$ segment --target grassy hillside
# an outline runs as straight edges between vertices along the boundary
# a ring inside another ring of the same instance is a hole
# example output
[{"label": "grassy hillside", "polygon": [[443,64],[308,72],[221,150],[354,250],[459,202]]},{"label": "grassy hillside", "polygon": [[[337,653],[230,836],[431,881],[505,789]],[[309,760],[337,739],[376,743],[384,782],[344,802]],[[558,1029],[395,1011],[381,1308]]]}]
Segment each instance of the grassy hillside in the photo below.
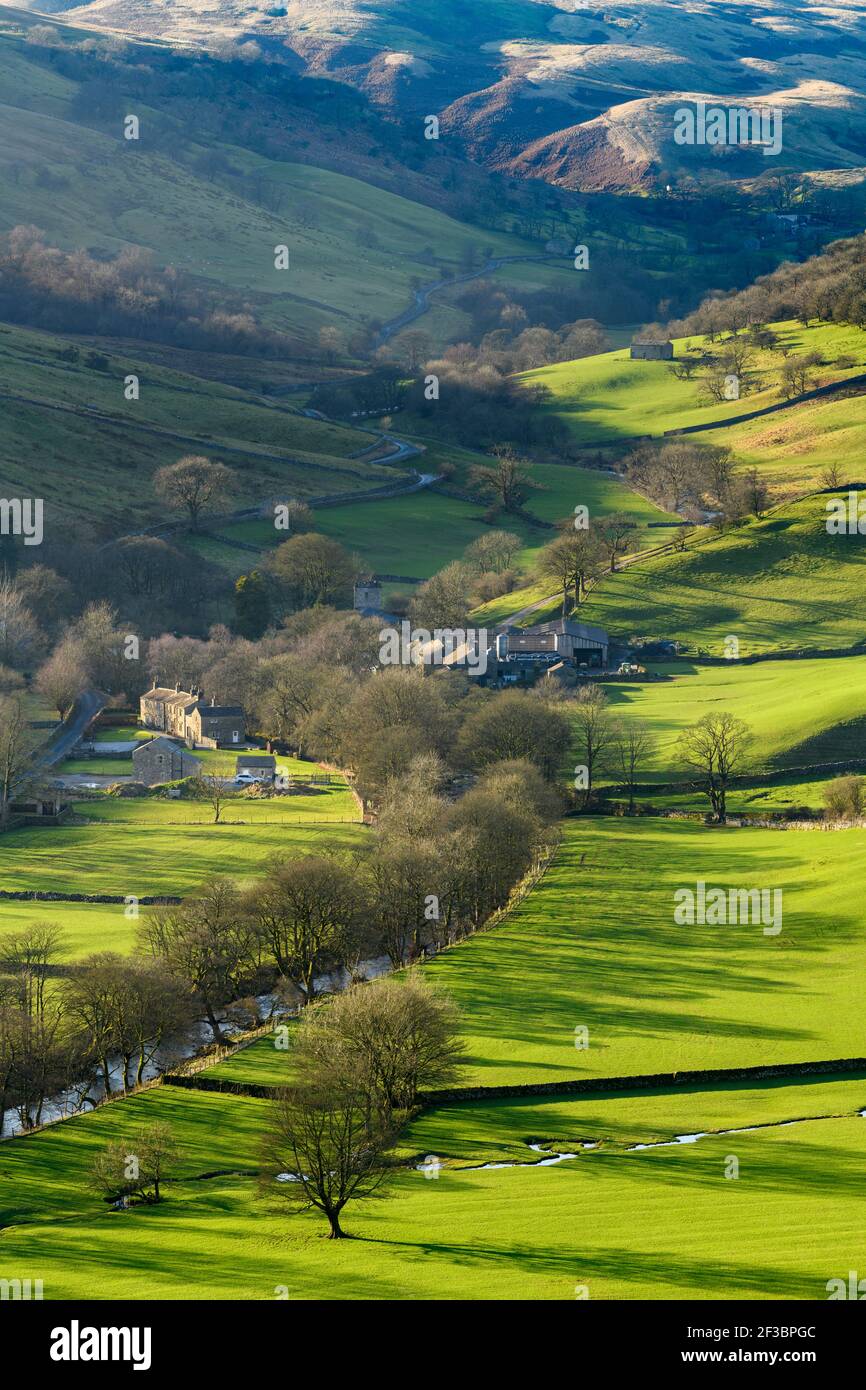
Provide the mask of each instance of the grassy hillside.
[{"label": "grassy hillside", "polygon": [[860,611],[866,562],[861,536],[827,534],[827,497],[816,496],[782,508],[766,517],[687,547],[685,552],[650,558],[606,578],[590,594],[580,613],[587,621],[603,625],[619,636],[660,636],[678,640],[713,655],[723,655],[726,636],[738,636],[740,656],[762,651],[844,647],[866,638]]},{"label": "grassy hillside", "polygon": [[[777,349],[756,351],[749,369],[744,373],[741,397],[738,401],[702,403],[700,372],[687,381],[678,380],[665,362],[630,361],[628,348],[610,353],[558,364],[520,375],[527,384],[543,385],[552,393],[548,409],[567,421],[576,443],[613,444],[636,436],[659,435],[671,430],[722,419],[778,403],[783,357]],[[822,360],[814,372],[814,386],[842,379],[866,370],[866,334],[854,326],[833,324],[807,327],[791,322],[771,325],[780,340],[794,354],[818,352]],[[675,355],[680,356],[688,349],[723,351],[724,340],[712,345],[702,338],[686,338],[674,342]],[[834,363],[838,357],[853,357],[854,366],[838,368]]]},{"label": "grassy hillside", "polygon": [[745,720],[755,733],[751,762],[755,769],[798,765],[811,762],[844,760],[860,754],[866,709],[866,656],[841,659],[765,662],[742,667],[733,661],[723,667],[696,667],[680,662],[656,669],[669,678],[659,682],[627,682],[604,685],[610,707],[618,720],[639,719],[654,732],[656,743],[647,771],[669,775],[678,769],[676,742],[681,731],[708,713],[729,712]]},{"label": "grassy hillside", "polygon": [[756,468],[777,500],[789,500],[822,486],[821,473],[832,464],[840,468],[842,482],[862,482],[864,478],[864,451],[866,447],[866,395],[835,396],[806,402],[770,416],[700,435],[704,442],[729,447],[743,467]]},{"label": "grassy hillside", "polygon": [[[0,477],[10,494],[44,496],[48,520],[78,517],[113,532],[155,522],[165,515],[150,481],[156,469],[190,452],[205,453],[228,464],[238,476],[234,507],[249,506],[280,494],[304,496],[369,488],[394,480],[395,472],[351,457],[371,444],[370,434],[306,417],[289,405],[277,405],[256,395],[172,369],[138,362],[131,347],[122,353],[98,353],[99,365],[91,365],[91,351],[59,336],[0,324],[0,394],[4,423],[0,445]],[[123,383],[130,372],[139,377],[140,399],[126,400]],[[57,488],[57,478],[75,475],[76,488]],[[71,348],[77,360],[64,360]]]}]

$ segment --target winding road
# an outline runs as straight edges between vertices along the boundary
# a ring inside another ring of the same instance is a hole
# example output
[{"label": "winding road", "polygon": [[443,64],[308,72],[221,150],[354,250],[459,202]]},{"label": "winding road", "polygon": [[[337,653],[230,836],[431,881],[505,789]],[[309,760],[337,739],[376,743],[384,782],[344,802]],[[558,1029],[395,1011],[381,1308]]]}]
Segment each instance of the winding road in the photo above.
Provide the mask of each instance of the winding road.
[{"label": "winding road", "polygon": [[482,278],[505,265],[520,262],[536,262],[553,263],[560,262],[569,258],[553,255],[519,255],[491,259],[479,270],[454,277],[442,279],[420,287],[415,291],[413,304],[399,315],[382,325],[377,338],[377,344],[382,345],[428,311],[430,307],[430,297],[438,291]]}]

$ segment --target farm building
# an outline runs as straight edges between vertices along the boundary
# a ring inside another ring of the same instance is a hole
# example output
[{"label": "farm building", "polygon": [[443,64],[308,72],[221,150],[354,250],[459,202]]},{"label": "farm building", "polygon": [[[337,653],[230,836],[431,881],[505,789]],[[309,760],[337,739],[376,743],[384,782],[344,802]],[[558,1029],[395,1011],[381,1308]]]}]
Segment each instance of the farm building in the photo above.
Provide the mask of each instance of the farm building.
[{"label": "farm building", "polygon": [[132,755],[135,780],[151,785],[197,775],[201,769],[200,761],[183,747],[168,737],[157,736],[136,746]]},{"label": "farm building", "polygon": [[671,360],[674,356],[673,344],[669,341],[660,341],[656,342],[637,342],[632,344],[630,350],[630,357],[634,360]]},{"label": "farm building", "polygon": [[203,701],[198,701],[186,720],[186,741],[191,746],[202,746],[219,747],[243,742],[245,732],[245,716],[241,706],[217,706],[212,698],[210,705]]},{"label": "farm building", "polygon": [[600,628],[569,619],[558,619],[525,629],[507,628],[498,634],[496,641],[496,659],[502,665],[518,668],[522,666],[553,666],[564,661],[578,667],[583,665],[603,670],[608,663],[609,639],[607,632]]}]

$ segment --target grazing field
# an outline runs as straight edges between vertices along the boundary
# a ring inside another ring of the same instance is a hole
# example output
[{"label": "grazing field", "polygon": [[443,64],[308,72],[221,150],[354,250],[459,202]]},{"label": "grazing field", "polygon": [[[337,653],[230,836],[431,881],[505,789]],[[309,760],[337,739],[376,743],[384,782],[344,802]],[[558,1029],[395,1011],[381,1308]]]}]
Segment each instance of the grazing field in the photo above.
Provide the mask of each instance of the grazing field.
[{"label": "grazing field", "polygon": [[[860,608],[866,569],[866,552],[858,535],[831,535],[826,532],[826,497],[814,497],[776,510],[767,517],[689,546],[684,552],[649,558],[603,579],[581,607],[580,618],[627,639],[633,635],[677,639],[706,654],[723,656],[726,636],[737,636],[740,656],[775,650],[830,649],[852,645],[864,639]],[[523,593],[510,595],[512,611],[521,604]],[[548,610],[553,613],[558,605],[552,600]]]},{"label": "grazing field", "polygon": [[[628,348],[609,353],[545,367],[520,375],[527,385],[544,385],[552,394],[545,408],[566,420],[576,444],[608,444],[735,416],[778,403],[783,358],[778,350],[757,350],[744,374],[740,400],[704,403],[699,372],[689,380],[678,380],[664,361],[631,361]],[[813,371],[815,387],[860,373],[866,366],[866,333],[852,325],[822,325],[808,328],[792,321],[771,325],[782,343],[794,354],[818,353],[822,363]],[[676,357],[688,350],[724,351],[724,340],[712,345],[704,338],[687,338],[673,343]],[[853,366],[836,367],[837,357],[854,358]]]},{"label": "grazing field", "polygon": [[[0,1146],[1,1221],[11,1221],[0,1243],[0,1277],[15,1278],[37,1270],[47,1298],[132,1298],[269,1300],[286,1288],[291,1299],[574,1299],[582,1286],[592,1299],[826,1298],[826,1281],[857,1267],[866,1202],[860,1177],[864,1119],[851,1113],[864,1096],[848,1081],[802,1098],[817,1115],[841,1115],[747,1133],[708,1137],[693,1144],[631,1152],[613,1142],[555,1166],[457,1170],[444,1166],[432,1182],[416,1169],[395,1177],[382,1200],[349,1207],[343,1220],[354,1241],[327,1242],[318,1214],[292,1215],[257,1190],[254,1175],[267,1102],[160,1088],[34,1136]],[[181,1164],[162,1205],[111,1214],[88,1188],[87,1170],[97,1149],[110,1138],[133,1137],[140,1125],[158,1118],[170,1126],[182,1148]],[[490,1138],[491,1151],[503,1152],[503,1129],[509,1136],[508,1154],[536,1159],[517,1137],[597,1134],[606,1102],[591,1098],[583,1121],[571,1106],[539,1107],[491,1119],[490,1107],[462,1107],[459,1128],[473,1132],[473,1158]],[[420,1155],[448,1147],[454,1111],[423,1115],[406,1137]],[[644,1131],[651,1100],[621,1096],[612,1126],[617,1136],[628,1128],[630,1107],[637,1109],[632,1130]],[[751,1096],[751,1117],[789,1118],[792,1103],[772,1093]],[[668,1138],[663,1106],[682,1123],[682,1097],[659,1098],[650,1127]],[[705,1097],[696,1099],[696,1114],[718,1116],[715,1105]],[[736,1182],[724,1178],[733,1153],[740,1165]]]},{"label": "grazing field", "polygon": [[[141,920],[151,910],[146,906],[139,907],[139,921],[124,915],[124,904],[104,904],[38,900],[22,901],[0,900],[0,960],[4,955],[4,944],[12,937],[20,935],[36,923],[48,923],[61,929],[57,958],[62,964],[71,964],[97,951],[112,951],[125,954],[132,950]],[[75,891],[88,891],[80,885]]]},{"label": "grazing field", "polygon": [[[475,504],[428,489],[411,494],[363,504],[353,503],[316,511],[314,529],[337,539],[374,571],[424,579],[460,556],[469,545],[491,529],[484,519],[487,504]],[[526,510],[547,524],[570,516],[578,504],[588,505],[591,515],[599,520],[614,512],[626,513],[636,524],[630,548],[637,550],[658,544],[669,535],[665,525],[675,519],[610,475],[597,470],[565,465],[534,465],[531,472],[540,487],[529,495]],[[534,526],[521,518],[500,516],[496,526],[519,535],[525,544],[515,563],[526,572],[532,568],[537,550],[556,536],[549,526]],[[207,538],[206,545],[219,545],[221,536],[271,548],[286,538],[267,520],[255,520],[220,528],[215,539]],[[249,566],[250,555],[225,548],[224,561],[227,566]],[[436,460],[419,459],[418,467],[431,472]],[[219,561],[215,550],[201,550]]]},{"label": "grazing field", "polygon": [[730,712],[747,722],[755,734],[748,765],[756,770],[842,760],[863,756],[863,732],[866,719],[866,655],[822,660],[779,660],[740,666],[735,660],[723,666],[694,666],[685,661],[652,668],[669,678],[661,681],[606,683],[604,688],[612,714],[620,721],[636,719],[648,725],[656,740],[652,758],[647,761],[647,773],[686,776],[676,746],[680,733],[708,713]]},{"label": "grazing field", "polygon": [[[584,819],[566,823],[562,843],[548,874],[505,924],[445,952],[427,966],[432,980],[450,991],[465,1014],[471,1083],[493,1085],[795,1061],[865,1055],[866,1026],[859,1003],[860,981],[866,961],[866,938],[857,895],[850,888],[866,865],[866,833],[857,829],[835,833],[716,829],[676,821]],[[681,926],[674,921],[675,891],[700,881],[723,888],[782,889],[783,921],[780,934],[765,936],[761,924]],[[576,1049],[575,1028],[589,1028],[589,1047]]]},{"label": "grazing field", "polygon": [[206,802],[105,797],[78,803],[76,819],[53,828],[22,828],[5,835],[0,842],[0,878],[9,889],[150,895],[190,893],[214,874],[247,879],[275,857],[314,852],[325,843],[344,849],[360,847],[359,812],[346,786],[336,783],[307,794],[258,800],[242,797],[225,802],[220,824],[213,824],[213,813]]}]

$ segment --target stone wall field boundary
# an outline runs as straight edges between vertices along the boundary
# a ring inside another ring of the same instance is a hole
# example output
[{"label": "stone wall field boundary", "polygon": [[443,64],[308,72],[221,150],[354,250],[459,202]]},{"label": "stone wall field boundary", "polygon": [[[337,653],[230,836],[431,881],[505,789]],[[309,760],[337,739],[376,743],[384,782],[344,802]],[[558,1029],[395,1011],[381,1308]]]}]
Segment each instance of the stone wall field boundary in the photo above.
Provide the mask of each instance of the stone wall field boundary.
[{"label": "stone wall field boundary", "polygon": [[798,1078],[857,1072],[862,1072],[866,1083],[866,1057],[765,1065],[760,1066],[625,1076],[576,1078],[563,1081],[430,1091],[418,1095],[419,1104],[424,1108],[463,1102],[475,1102],[501,1098],[522,1098],[564,1095],[597,1094],[611,1091],[660,1090],[687,1086],[699,1089],[721,1082]]}]

